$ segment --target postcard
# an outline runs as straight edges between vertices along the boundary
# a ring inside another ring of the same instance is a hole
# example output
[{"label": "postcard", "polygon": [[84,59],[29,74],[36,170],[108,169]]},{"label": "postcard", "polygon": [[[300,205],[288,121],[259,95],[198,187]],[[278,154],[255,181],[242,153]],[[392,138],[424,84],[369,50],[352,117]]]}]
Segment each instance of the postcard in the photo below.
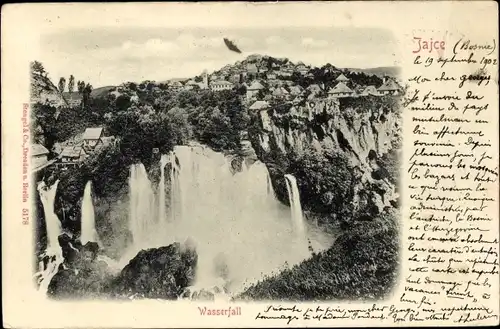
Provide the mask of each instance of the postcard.
[{"label": "postcard", "polygon": [[226,3],[69,3],[13,4],[2,6],[2,271],[3,325],[7,328],[182,328],[429,326],[482,326],[499,324],[499,186],[498,5],[491,1],[455,2],[310,2]]}]

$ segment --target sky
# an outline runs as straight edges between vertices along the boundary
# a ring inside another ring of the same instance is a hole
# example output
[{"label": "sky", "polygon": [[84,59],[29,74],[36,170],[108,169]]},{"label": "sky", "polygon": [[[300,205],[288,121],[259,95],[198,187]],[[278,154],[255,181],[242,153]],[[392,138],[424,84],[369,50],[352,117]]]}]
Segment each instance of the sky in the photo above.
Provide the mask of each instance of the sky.
[{"label": "sky", "polygon": [[[276,57],[286,57],[295,62],[299,61],[316,66],[321,66],[327,63],[343,68],[367,68],[400,65],[396,40],[389,30],[370,28],[343,28],[327,27],[305,28],[241,28],[237,29],[199,28],[127,28],[105,27],[107,28],[70,29],[42,35],[40,39],[40,51],[37,59],[42,62],[55,84],[63,76],[68,80],[70,74],[74,75],[76,80],[83,80],[92,84],[94,88],[111,85],[116,85],[129,81],[139,82],[145,80],[163,81],[172,78],[188,78],[200,74],[205,69],[210,72],[243,59],[252,54],[270,55]],[[229,51],[223,43],[224,36],[232,41],[244,52],[240,54]]]}]

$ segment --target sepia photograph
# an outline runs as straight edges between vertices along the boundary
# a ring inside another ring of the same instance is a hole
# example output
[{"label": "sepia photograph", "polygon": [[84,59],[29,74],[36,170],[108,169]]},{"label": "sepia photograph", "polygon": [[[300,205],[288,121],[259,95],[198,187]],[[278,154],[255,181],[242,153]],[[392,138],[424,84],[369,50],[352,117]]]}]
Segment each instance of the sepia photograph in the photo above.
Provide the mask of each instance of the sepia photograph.
[{"label": "sepia photograph", "polygon": [[40,294],[55,300],[148,299],[206,301],[374,301],[389,298],[400,275],[400,163],[402,144],[401,104],[407,88],[400,77],[401,70],[395,39],[390,30],[375,28],[267,28],[263,25],[245,28],[129,28],[64,29],[41,35],[39,49],[30,65],[30,110],[33,240],[33,284]]}]

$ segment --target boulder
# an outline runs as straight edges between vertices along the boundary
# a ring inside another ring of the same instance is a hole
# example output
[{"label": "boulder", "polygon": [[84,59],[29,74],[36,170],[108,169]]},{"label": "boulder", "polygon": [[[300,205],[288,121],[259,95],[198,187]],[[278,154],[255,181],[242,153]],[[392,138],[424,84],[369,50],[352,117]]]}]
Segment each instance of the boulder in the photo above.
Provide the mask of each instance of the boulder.
[{"label": "boulder", "polygon": [[197,255],[195,249],[188,245],[178,243],[174,243],[168,246],[140,251],[121,272],[117,278],[113,280],[111,287],[111,293],[115,296],[139,296],[145,298],[177,299],[182,291],[193,283],[195,275],[195,269],[197,262]]}]

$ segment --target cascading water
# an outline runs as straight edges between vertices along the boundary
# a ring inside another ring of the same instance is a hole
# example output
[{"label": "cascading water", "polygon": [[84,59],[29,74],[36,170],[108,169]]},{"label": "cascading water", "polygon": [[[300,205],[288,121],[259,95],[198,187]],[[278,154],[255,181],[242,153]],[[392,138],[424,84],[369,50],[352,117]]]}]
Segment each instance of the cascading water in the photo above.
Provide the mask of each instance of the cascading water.
[{"label": "cascading water", "polygon": [[301,204],[300,200],[300,196],[297,184],[296,179],[293,175],[287,174],[286,173],[285,177],[289,199],[291,209],[292,219],[294,229],[299,236],[302,236],[304,233],[304,223]]},{"label": "cascading water", "polygon": [[39,271],[34,276],[38,278],[39,290],[41,293],[46,294],[51,280],[58,271],[60,264],[63,263],[64,259],[62,255],[62,249],[59,244],[58,237],[62,232],[61,223],[54,211],[54,201],[59,181],[58,180],[51,186],[46,186],[45,182],[40,182],[37,187],[40,196],[44,211],[45,222],[46,226],[47,246],[42,258],[47,258],[47,261],[40,261]]},{"label": "cascading water", "polygon": [[143,164],[135,164],[131,166],[129,182],[130,211],[129,218],[129,228],[132,234],[133,244],[136,249],[141,249],[147,242],[151,233],[157,228],[154,211],[154,193],[151,182],[148,178],[146,170]]},{"label": "cascading water", "polygon": [[82,205],[81,231],[81,240],[82,246],[89,242],[98,242],[97,233],[95,227],[95,214],[93,202],[92,197],[92,183],[90,180],[86,185],[84,192],[84,195]]},{"label": "cascading water", "polygon": [[166,165],[169,161],[169,155],[162,155],[160,161],[160,172],[161,170],[160,178],[160,182],[158,187],[159,191],[158,196],[158,221],[161,222],[167,219],[166,216],[166,205],[165,200],[166,202],[165,189],[165,167]]},{"label": "cascading water", "polygon": [[[134,248],[126,255],[127,261],[135,255],[139,249],[158,247],[189,239],[195,242],[198,257],[195,284],[190,290],[226,291],[230,293],[236,293],[243,290],[246,285],[261,279],[264,275],[279,271],[286,263],[293,265],[310,256],[309,252],[301,239],[297,239],[293,223],[299,222],[303,225],[301,216],[291,221],[289,208],[281,204],[275,197],[268,171],[265,165],[258,161],[248,165],[243,163],[240,169],[235,170],[227,157],[206,147],[196,146],[177,146],[168,157],[171,166],[168,193],[159,192],[157,201],[160,205],[169,204],[169,209],[163,215],[161,208],[157,216],[151,216],[151,209],[158,209],[158,204],[153,208],[154,194],[144,166],[140,164],[132,166],[130,178],[130,228],[134,241]],[[297,205],[293,209],[293,213],[301,214],[298,190],[295,195]],[[166,182],[164,168],[159,188]],[[167,157],[162,157],[162,168]],[[158,221],[151,220],[158,217]]]},{"label": "cascading water", "polygon": [[179,170],[176,156],[174,152],[170,152],[169,156],[170,170],[170,187],[169,192],[170,190],[169,196],[170,204],[169,202],[170,212],[170,220],[175,221],[179,216],[178,212],[180,207],[179,206],[180,202],[178,194],[171,192],[174,190],[178,190],[179,188],[178,172]]}]

